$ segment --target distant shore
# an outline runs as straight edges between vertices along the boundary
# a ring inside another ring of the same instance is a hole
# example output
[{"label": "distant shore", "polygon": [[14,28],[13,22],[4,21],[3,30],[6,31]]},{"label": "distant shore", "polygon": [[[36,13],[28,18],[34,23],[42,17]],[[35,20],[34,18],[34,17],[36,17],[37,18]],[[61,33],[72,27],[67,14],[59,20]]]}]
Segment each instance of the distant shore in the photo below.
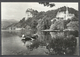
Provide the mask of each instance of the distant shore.
[{"label": "distant shore", "polygon": [[20,30],[0,30],[3,31],[22,31]]}]

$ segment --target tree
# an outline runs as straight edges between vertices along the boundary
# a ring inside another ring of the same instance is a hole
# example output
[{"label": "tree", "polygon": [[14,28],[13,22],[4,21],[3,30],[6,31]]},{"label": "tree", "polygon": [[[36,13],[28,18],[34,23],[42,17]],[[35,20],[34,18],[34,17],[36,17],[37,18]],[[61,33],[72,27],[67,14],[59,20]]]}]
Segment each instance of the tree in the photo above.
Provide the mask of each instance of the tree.
[{"label": "tree", "polygon": [[54,3],[46,2],[39,2],[39,4],[43,4],[44,6],[53,7],[56,5]]},{"label": "tree", "polygon": [[[51,31],[56,30],[61,30],[62,31],[64,28],[64,20],[59,20],[55,21],[52,25],[51,23],[50,29]],[[56,38],[58,35],[60,37],[64,37],[64,33],[63,32],[50,32],[52,38]]]},{"label": "tree", "polygon": [[68,23],[67,26],[68,29],[73,29],[74,31],[68,33],[77,37],[78,37],[79,33],[79,21],[72,21]]},{"label": "tree", "polygon": [[79,32],[79,21],[72,21],[67,24],[67,28],[72,29],[73,29]]}]

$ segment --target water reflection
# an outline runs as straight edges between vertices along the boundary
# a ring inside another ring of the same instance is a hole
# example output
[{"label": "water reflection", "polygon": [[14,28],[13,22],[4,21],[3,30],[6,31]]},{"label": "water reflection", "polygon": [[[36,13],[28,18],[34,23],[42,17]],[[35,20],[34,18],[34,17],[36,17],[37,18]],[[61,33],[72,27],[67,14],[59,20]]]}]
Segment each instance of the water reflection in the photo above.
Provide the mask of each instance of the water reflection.
[{"label": "water reflection", "polygon": [[21,31],[12,32],[14,31],[3,31],[1,32],[2,38],[1,36],[2,42],[2,55],[22,55],[26,54],[27,56],[28,52],[27,49],[24,45],[23,47],[23,44],[20,37],[19,38],[20,32]]},{"label": "water reflection", "polygon": [[[1,40],[2,38],[1,42],[2,40],[2,55],[33,55],[31,54],[36,55],[38,54],[39,55],[39,54],[43,55],[47,55],[45,53],[46,49],[41,47],[40,46],[39,38],[37,37],[34,38],[38,38],[37,39],[33,41],[29,40],[31,41],[26,41],[22,39],[21,35],[24,34],[24,30],[23,32],[21,31],[2,31],[1,33],[2,35]],[[28,34],[27,36],[33,37],[34,36],[32,36]],[[25,41],[25,45],[24,43]],[[26,31],[26,33],[27,33],[27,32]],[[44,52],[44,50],[45,50],[45,51]],[[37,54],[36,54],[36,53],[37,53]]]}]

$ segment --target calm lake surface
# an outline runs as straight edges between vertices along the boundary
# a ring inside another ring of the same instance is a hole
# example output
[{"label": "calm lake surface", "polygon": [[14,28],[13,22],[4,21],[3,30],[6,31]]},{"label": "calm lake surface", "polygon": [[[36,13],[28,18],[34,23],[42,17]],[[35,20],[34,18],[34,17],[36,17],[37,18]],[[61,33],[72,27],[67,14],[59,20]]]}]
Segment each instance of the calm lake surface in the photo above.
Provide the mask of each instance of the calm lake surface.
[{"label": "calm lake surface", "polygon": [[1,48],[2,52],[2,55],[45,55],[47,54],[44,54],[44,50],[46,49],[40,48],[32,50],[34,51],[30,51],[26,48],[27,47],[23,45],[23,41],[22,43],[20,36],[19,38],[20,31],[15,32],[11,31],[2,31],[1,34],[2,35],[1,38],[1,43],[2,47],[1,45],[2,49]]},{"label": "calm lake surface", "polygon": [[1,41],[2,39],[2,44],[1,42],[2,46],[2,55],[25,55],[23,54],[28,52],[26,52],[27,50],[27,49],[24,45],[23,47],[23,43],[21,41],[20,37],[18,36],[19,32],[14,32],[6,31],[2,31],[1,35],[2,33]]}]

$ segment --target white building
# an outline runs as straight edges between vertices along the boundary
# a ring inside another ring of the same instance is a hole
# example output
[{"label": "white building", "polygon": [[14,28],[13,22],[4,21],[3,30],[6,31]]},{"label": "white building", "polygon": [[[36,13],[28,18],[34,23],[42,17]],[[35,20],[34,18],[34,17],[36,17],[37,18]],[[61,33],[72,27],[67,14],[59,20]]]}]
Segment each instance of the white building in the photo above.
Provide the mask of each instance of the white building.
[{"label": "white building", "polygon": [[[51,24],[50,29],[52,31],[54,30],[54,27],[56,27],[56,25],[53,24],[55,21],[62,20],[63,19],[64,20],[72,19],[76,15],[69,13],[69,11],[68,11],[68,7],[66,7],[66,11],[62,11],[60,12],[58,11],[58,12],[55,18],[52,19],[51,21],[52,24]],[[54,32],[50,32],[50,34],[52,38],[56,38],[57,35],[62,35],[63,36],[64,33],[62,32],[58,34]],[[60,27],[60,26],[57,26]],[[64,28],[62,27],[62,28]],[[59,25],[59,24],[58,24]]]},{"label": "white building", "polygon": [[66,11],[59,12],[57,13],[56,18],[61,19],[67,20],[72,18],[76,15],[69,13],[68,8],[69,7],[66,7]]},{"label": "white building", "polygon": [[31,17],[33,17],[32,13],[30,13],[34,10],[30,9],[27,9],[25,19],[26,20]]},{"label": "white building", "polygon": [[21,30],[23,28],[15,28],[15,30]]}]

